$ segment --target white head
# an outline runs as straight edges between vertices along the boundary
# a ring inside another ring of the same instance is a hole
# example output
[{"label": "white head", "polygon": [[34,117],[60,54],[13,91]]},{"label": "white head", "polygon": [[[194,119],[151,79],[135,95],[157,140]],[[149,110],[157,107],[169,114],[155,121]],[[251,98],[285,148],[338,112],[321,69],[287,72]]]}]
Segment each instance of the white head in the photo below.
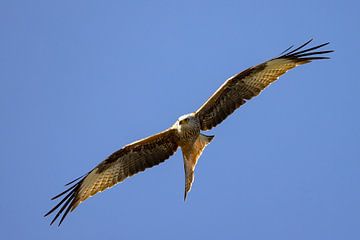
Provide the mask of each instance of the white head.
[{"label": "white head", "polygon": [[199,122],[197,118],[196,118],[194,113],[191,113],[183,115],[182,116],[178,118],[178,119],[174,125],[179,131],[186,129],[200,128],[199,127]]}]

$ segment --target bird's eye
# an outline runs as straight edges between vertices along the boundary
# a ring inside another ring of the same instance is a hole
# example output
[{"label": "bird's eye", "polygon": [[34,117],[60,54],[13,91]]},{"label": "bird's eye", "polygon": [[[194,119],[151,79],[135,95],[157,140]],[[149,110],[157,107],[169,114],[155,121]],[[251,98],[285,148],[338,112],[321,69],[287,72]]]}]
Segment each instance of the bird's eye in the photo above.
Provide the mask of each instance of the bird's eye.
[{"label": "bird's eye", "polygon": [[183,124],[187,123],[189,119],[186,118],[179,121],[181,122],[178,123]]}]

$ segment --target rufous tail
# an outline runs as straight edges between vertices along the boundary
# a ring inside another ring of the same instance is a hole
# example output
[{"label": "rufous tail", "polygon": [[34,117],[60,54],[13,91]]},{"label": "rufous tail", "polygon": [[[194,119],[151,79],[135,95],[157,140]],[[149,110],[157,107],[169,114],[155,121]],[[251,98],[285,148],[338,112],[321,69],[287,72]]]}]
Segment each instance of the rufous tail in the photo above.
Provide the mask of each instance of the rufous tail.
[{"label": "rufous tail", "polygon": [[199,134],[198,138],[192,143],[181,147],[183,155],[184,164],[185,176],[185,184],[184,201],[186,200],[187,194],[191,189],[192,184],[194,180],[194,171],[198,160],[206,146],[210,143],[214,136],[207,136],[203,134]]}]

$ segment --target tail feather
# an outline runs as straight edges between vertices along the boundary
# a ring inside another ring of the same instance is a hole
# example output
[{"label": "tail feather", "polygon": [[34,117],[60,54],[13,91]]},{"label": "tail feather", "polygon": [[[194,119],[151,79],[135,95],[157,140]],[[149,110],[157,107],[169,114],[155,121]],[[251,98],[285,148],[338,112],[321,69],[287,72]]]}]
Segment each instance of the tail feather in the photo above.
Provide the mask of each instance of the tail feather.
[{"label": "tail feather", "polygon": [[183,157],[184,161],[185,179],[185,181],[184,201],[186,200],[187,194],[191,189],[192,184],[194,180],[194,171],[198,160],[206,146],[211,142],[214,136],[207,136],[203,134],[200,134],[194,143],[189,144],[184,146],[182,146]]}]

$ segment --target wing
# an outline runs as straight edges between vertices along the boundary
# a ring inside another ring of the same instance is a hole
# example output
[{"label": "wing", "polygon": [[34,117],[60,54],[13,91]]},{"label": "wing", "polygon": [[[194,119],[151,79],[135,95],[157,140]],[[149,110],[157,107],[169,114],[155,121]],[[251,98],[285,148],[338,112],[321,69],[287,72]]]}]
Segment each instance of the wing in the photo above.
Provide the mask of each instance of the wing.
[{"label": "wing", "polygon": [[313,40],[310,40],[294,50],[290,51],[291,47],[286,50],[281,56],[270,60],[256,66],[252,67],[229,78],[196,112],[196,113],[201,125],[201,130],[208,130],[214,127],[223,121],[228,116],[247,101],[258,95],[264,89],[289,70],[295,67],[313,61],[311,60],[326,59],[330,58],[322,55],[334,51],[313,51],[329,44],[328,42],[308,49],[302,49]]},{"label": "wing", "polygon": [[60,208],[51,223],[52,225],[58,217],[64,212],[60,221],[59,227],[69,211],[73,211],[80,203],[99,192],[111,187],[129,177],[148,168],[159,164],[167,159],[176,152],[178,145],[178,139],[177,130],[171,128],[152,136],[130,144],[109,156],[109,157],[84,176],[74,180],[65,186],[73,184],[73,185],[63,192],[52,198],[53,200],[65,195],[62,200],[47,213],[44,215],[47,216],[59,208]]}]

